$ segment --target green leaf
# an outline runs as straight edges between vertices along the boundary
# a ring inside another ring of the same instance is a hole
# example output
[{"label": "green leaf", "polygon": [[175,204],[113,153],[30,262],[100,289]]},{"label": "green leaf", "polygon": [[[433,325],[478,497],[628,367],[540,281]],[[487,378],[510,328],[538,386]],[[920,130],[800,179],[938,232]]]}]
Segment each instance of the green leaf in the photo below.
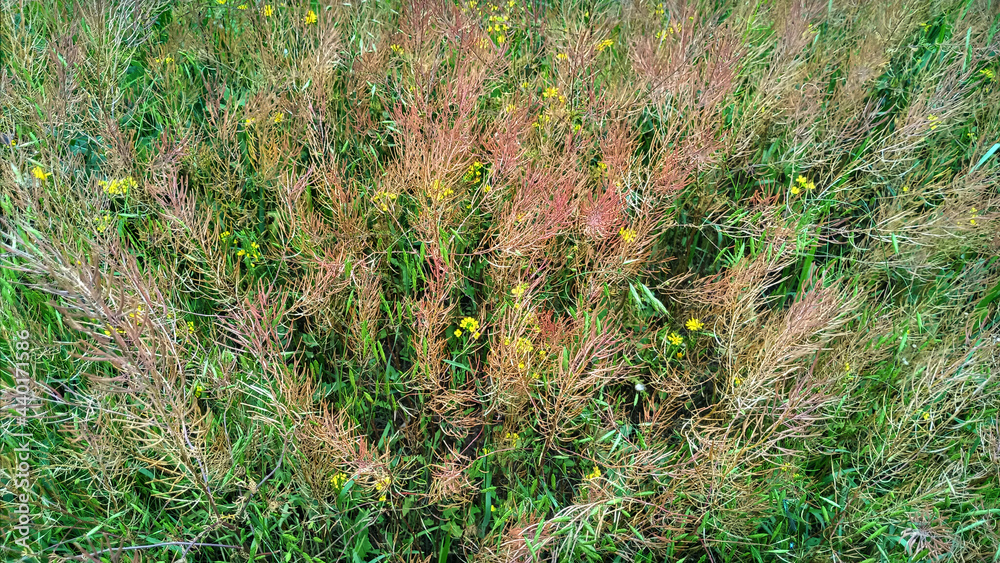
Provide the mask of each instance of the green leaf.
[{"label": "green leaf", "polygon": [[980,167],[991,157],[1000,149],[1000,143],[996,143],[990,148],[978,162],[975,166],[973,166],[970,172],[974,172]]},{"label": "green leaf", "polygon": [[640,286],[643,290],[647,298],[652,304],[655,309],[662,315],[667,315],[667,310],[660,300],[656,298],[650,289],[645,285],[640,283]]}]

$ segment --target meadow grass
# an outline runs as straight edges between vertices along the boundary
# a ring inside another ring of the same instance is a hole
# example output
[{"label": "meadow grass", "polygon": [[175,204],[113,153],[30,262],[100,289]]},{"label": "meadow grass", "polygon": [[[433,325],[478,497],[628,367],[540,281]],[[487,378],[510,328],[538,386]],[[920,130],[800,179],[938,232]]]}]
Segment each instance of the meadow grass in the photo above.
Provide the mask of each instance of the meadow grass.
[{"label": "meadow grass", "polygon": [[0,28],[0,293],[4,558],[10,561],[599,562],[835,562],[1000,561],[1000,193],[1000,8],[995,0],[707,2],[431,0],[273,3],[235,0],[35,2],[2,1]]}]

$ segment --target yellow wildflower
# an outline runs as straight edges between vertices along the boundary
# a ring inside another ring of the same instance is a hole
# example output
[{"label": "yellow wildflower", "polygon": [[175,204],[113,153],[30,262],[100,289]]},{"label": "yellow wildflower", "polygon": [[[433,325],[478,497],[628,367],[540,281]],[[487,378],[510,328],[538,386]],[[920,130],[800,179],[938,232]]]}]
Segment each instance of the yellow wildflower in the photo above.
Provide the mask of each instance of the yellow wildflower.
[{"label": "yellow wildflower", "polygon": [[543,93],[543,98],[547,98],[546,99],[558,96],[559,95],[559,91],[557,87],[548,87]]},{"label": "yellow wildflower", "polygon": [[619,230],[619,234],[624,242],[629,243],[635,240],[637,236],[636,230],[622,228]]},{"label": "yellow wildflower", "polygon": [[36,178],[43,181],[47,179],[47,177],[51,175],[51,173],[46,173],[41,167],[36,165],[31,171],[32,175]]},{"label": "yellow wildflower", "polygon": [[602,52],[609,47],[613,45],[613,41],[610,39],[606,39],[597,44],[596,50],[599,52]]},{"label": "yellow wildflower", "polygon": [[135,188],[137,185],[136,181],[130,176],[129,177],[118,179],[113,179],[109,181],[99,181],[99,186],[103,189],[106,194],[114,196],[125,195],[127,194],[130,188]]},{"label": "yellow wildflower", "polygon": [[601,477],[601,472],[599,468],[595,465],[591,472],[584,476],[584,479],[588,480],[592,480]]},{"label": "yellow wildflower", "polygon": [[511,290],[511,294],[518,298],[522,297],[525,293],[528,287],[527,282],[522,282],[516,286]]},{"label": "yellow wildflower", "polygon": [[701,329],[705,326],[698,318],[692,318],[687,321],[685,325],[688,330],[692,331],[696,331]]},{"label": "yellow wildflower", "polygon": [[672,331],[667,337],[667,338],[671,345],[678,346],[683,343],[683,337]]},{"label": "yellow wildflower", "polygon": [[457,328],[454,332],[454,336],[459,337],[461,337],[462,333],[462,331],[458,329]]},{"label": "yellow wildflower", "polygon": [[279,112],[275,112],[272,116],[272,119],[274,123],[281,123],[283,119],[283,114]]},{"label": "yellow wildflower", "polygon": [[465,317],[460,324],[461,328],[474,332],[478,330],[479,326],[479,322],[471,317]]},{"label": "yellow wildflower", "polygon": [[106,213],[102,216],[97,216],[92,220],[96,223],[95,230],[99,233],[103,233],[110,226],[112,222],[112,218],[110,213]]},{"label": "yellow wildflower", "polygon": [[347,475],[343,473],[339,472],[332,476],[330,480],[330,485],[334,488],[340,490],[347,481]]},{"label": "yellow wildflower", "polygon": [[316,12],[310,9],[307,12],[304,18],[304,24],[308,25],[317,23],[318,19]]},{"label": "yellow wildflower", "polygon": [[265,5],[263,9],[263,15],[266,17],[270,17],[274,14],[274,10],[272,6],[270,5]]}]

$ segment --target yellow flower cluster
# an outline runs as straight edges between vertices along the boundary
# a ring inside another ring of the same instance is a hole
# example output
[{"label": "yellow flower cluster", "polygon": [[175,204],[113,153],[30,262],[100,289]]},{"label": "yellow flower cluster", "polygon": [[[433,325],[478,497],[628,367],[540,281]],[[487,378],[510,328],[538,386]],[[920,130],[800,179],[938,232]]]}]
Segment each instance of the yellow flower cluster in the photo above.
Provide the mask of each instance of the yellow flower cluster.
[{"label": "yellow flower cluster", "polygon": [[528,287],[528,282],[522,282],[516,286],[511,290],[511,294],[517,298],[521,298],[525,293]]},{"label": "yellow flower cluster", "polygon": [[274,12],[274,8],[270,5],[265,5],[263,8],[263,14],[265,17],[269,17],[273,16]]},{"label": "yellow flower cluster", "polygon": [[390,206],[397,200],[397,194],[384,191],[385,190],[379,190],[372,198],[372,202],[380,209],[384,212],[388,211]]},{"label": "yellow flower cluster", "polygon": [[792,477],[795,478],[799,477],[798,473],[794,471],[793,467],[791,465],[786,463],[781,466],[781,470],[786,473],[790,472],[792,473]]},{"label": "yellow flower cluster", "polygon": [[[472,333],[474,339],[478,339],[481,334],[479,331],[479,322],[475,319],[471,317],[464,317],[460,324],[461,328]],[[456,336],[460,336],[462,331],[458,330]]]},{"label": "yellow flower cluster", "polygon": [[104,213],[106,214],[94,217],[93,221],[95,224],[95,230],[99,233],[103,233],[112,223],[112,217],[110,213]]},{"label": "yellow flower cluster", "polygon": [[307,12],[304,18],[304,24],[309,25],[317,23],[318,19],[316,12],[310,9]]},{"label": "yellow flower cluster", "polygon": [[228,240],[231,236],[231,231],[227,230],[220,234],[220,239],[224,242],[228,241]]},{"label": "yellow flower cluster", "polygon": [[802,189],[811,191],[811,190],[815,189],[815,184],[804,176],[800,174],[796,179],[795,185],[792,186],[791,191],[792,195],[797,195],[801,193]]},{"label": "yellow flower cluster", "polygon": [[463,179],[468,182],[478,183],[482,177],[482,170],[484,169],[484,165],[478,160],[471,164]]},{"label": "yellow flower cluster", "polygon": [[509,23],[509,17],[505,15],[491,15],[488,19],[489,24],[486,30],[487,33],[494,33],[499,34],[497,38],[497,43],[503,43],[505,39],[505,34],[510,28]]},{"label": "yellow flower cluster", "polygon": [[533,124],[534,127],[539,128],[543,127],[550,121],[551,117],[544,114],[540,114],[537,119]]},{"label": "yellow flower cluster", "polygon": [[596,49],[598,52],[602,52],[613,45],[613,41],[610,39],[605,39],[597,44]]},{"label": "yellow flower cluster", "polygon": [[99,181],[99,186],[103,189],[106,194],[114,196],[121,196],[126,195],[131,188],[135,188],[137,185],[136,181],[130,176],[129,177],[118,179],[113,179],[110,181]]},{"label": "yellow flower cluster", "polygon": [[995,72],[990,69],[980,69],[979,74],[983,75],[986,79],[987,80],[994,80],[995,78]]},{"label": "yellow flower cluster", "polygon": [[529,339],[523,337],[519,337],[515,343],[515,351],[519,354],[526,354],[531,352],[534,350],[533,345]]},{"label": "yellow flower cluster", "polygon": [[442,186],[440,180],[435,180],[431,187],[430,191],[433,198],[440,201],[454,194],[454,191],[450,188]]},{"label": "yellow flower cluster", "polygon": [[670,36],[674,34],[680,34],[682,27],[680,23],[669,26],[665,29],[661,30],[656,33],[656,38],[659,40],[665,40]]},{"label": "yellow flower cluster", "polygon": [[634,241],[637,237],[637,232],[633,229],[628,229],[622,228],[619,230],[619,234],[625,243],[630,243]]},{"label": "yellow flower cluster", "polygon": [[556,55],[556,60],[563,61],[568,59],[568,55],[564,53],[560,53]]},{"label": "yellow flower cluster", "polygon": [[330,481],[330,485],[335,489],[339,490],[343,487],[347,480],[347,475],[342,472],[338,472],[331,477]]},{"label": "yellow flower cluster", "polygon": [[389,486],[391,481],[388,476],[380,480],[375,483],[375,491],[382,493],[379,498],[379,501],[382,502],[386,501],[386,491]]},{"label": "yellow flower cluster", "polygon": [[249,261],[249,266],[254,267],[261,257],[259,250],[259,245],[255,242],[251,242],[249,250],[241,249],[237,252],[237,256],[242,257],[246,257]]},{"label": "yellow flower cluster", "polygon": [[[109,337],[112,335],[111,328],[111,327],[108,328],[103,331],[105,335]],[[121,328],[118,328],[114,330],[119,334],[125,334],[125,330]]]},{"label": "yellow flower cluster", "polygon": [[166,56],[161,58],[159,57],[153,60],[156,64],[165,63],[170,64],[175,62],[174,58],[170,55],[166,55]]},{"label": "yellow flower cluster", "polygon": [[402,55],[403,53],[403,49],[400,45],[396,44],[391,44],[390,46],[390,50],[394,53],[398,55]]},{"label": "yellow flower cluster", "polygon": [[602,474],[599,468],[595,465],[591,472],[584,476],[584,479],[589,480],[593,480],[601,477]]},{"label": "yellow flower cluster", "polygon": [[934,131],[939,125],[940,118],[933,114],[928,115],[929,128]]},{"label": "yellow flower cluster", "polygon": [[695,318],[691,318],[685,323],[686,328],[690,331],[697,331],[703,328],[704,324],[699,319]]},{"label": "yellow flower cluster", "polygon": [[559,91],[557,87],[549,87],[544,90],[543,94],[543,98],[548,99],[553,97],[557,97],[559,95]]},{"label": "yellow flower cluster", "polygon": [[33,176],[37,179],[45,181],[51,173],[46,173],[41,167],[36,165],[36,166],[32,168],[31,172]]},{"label": "yellow flower cluster", "polygon": [[283,120],[284,116],[281,112],[276,112],[272,114],[272,121],[276,124],[281,123]]},{"label": "yellow flower cluster", "polygon": [[654,10],[654,15],[657,16],[662,16],[666,13],[665,12],[664,4],[659,2]]}]

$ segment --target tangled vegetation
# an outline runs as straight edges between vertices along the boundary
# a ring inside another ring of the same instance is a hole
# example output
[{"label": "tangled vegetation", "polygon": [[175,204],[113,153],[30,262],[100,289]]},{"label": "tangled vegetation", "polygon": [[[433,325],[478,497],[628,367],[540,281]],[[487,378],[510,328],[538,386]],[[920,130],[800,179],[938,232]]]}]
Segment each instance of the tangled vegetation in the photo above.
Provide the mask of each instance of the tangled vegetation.
[{"label": "tangled vegetation", "polygon": [[996,0],[858,1],[396,1],[109,0],[4,2],[0,27],[0,294],[4,558],[31,561],[577,562],[1000,561],[1000,193],[1000,19]]}]

